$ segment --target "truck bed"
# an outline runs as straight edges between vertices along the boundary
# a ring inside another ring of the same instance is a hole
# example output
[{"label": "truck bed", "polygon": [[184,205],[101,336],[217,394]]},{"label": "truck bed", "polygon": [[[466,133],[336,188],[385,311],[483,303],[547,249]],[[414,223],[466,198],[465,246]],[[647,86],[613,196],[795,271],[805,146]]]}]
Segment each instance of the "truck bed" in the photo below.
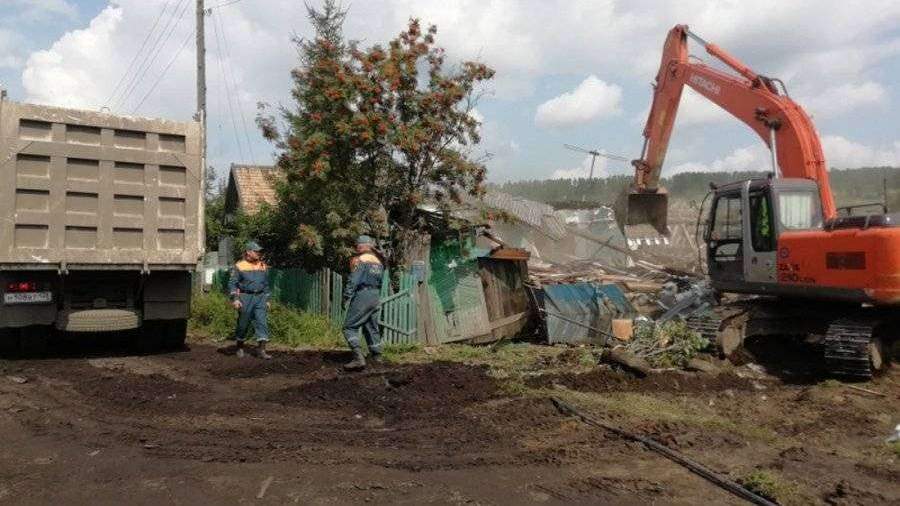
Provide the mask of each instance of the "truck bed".
[{"label": "truck bed", "polygon": [[200,127],[198,123],[137,118],[0,101],[0,268],[127,269],[181,269],[195,266],[202,254],[203,237],[201,200]]}]

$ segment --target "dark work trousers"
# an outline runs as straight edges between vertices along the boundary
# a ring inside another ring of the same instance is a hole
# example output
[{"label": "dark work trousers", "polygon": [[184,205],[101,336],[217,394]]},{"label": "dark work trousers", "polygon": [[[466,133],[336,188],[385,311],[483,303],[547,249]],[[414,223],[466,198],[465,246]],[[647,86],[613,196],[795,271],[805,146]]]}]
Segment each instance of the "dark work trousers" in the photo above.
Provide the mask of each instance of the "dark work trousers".
[{"label": "dark work trousers", "polygon": [[267,296],[264,294],[245,294],[243,293],[239,295],[239,299],[242,305],[239,311],[239,316],[235,333],[235,340],[239,342],[243,342],[247,335],[251,323],[253,324],[256,340],[260,342],[264,342],[269,340],[269,332],[267,320]]},{"label": "dark work trousers", "polygon": [[356,292],[351,299],[347,311],[343,328],[343,333],[351,349],[359,349],[360,343],[359,332],[363,332],[370,353],[377,355],[382,352],[382,346],[379,327],[380,317],[380,290],[376,288],[363,288]]}]

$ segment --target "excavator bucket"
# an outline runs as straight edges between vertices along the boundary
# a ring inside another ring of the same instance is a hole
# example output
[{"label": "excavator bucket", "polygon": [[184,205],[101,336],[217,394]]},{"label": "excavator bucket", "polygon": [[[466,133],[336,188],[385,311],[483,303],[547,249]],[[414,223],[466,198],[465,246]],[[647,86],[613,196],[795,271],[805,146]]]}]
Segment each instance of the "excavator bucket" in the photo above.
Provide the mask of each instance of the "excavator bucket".
[{"label": "excavator bucket", "polygon": [[628,241],[629,245],[635,248],[641,244],[648,244],[665,245],[669,244],[668,238],[669,234],[667,221],[668,217],[668,193],[664,188],[660,188],[654,193],[641,192],[626,188],[616,201],[614,208],[616,220],[619,227]]}]

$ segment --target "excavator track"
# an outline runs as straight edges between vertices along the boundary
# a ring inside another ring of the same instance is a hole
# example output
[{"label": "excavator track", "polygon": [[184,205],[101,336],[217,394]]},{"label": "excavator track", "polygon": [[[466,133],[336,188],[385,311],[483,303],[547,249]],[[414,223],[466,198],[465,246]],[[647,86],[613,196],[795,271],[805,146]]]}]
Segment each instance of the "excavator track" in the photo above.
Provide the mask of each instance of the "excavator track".
[{"label": "excavator track", "polygon": [[875,336],[876,323],[858,319],[842,319],[834,322],[829,326],[824,342],[824,358],[829,371],[834,375],[864,379],[869,379],[883,368],[883,358],[881,344]]}]

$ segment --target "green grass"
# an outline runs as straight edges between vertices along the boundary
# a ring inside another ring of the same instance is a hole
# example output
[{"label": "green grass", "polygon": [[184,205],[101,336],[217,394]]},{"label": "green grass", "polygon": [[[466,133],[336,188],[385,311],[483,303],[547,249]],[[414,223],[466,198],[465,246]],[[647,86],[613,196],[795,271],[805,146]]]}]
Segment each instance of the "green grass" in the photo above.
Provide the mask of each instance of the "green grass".
[{"label": "green grass", "polygon": [[[272,342],[294,348],[310,347],[315,348],[332,348],[345,345],[339,329],[335,328],[326,317],[303,312],[278,303],[273,303],[269,316],[270,337]],[[196,336],[217,341],[226,340],[233,334],[237,319],[237,313],[231,305],[230,301],[225,295],[215,292],[195,296],[192,302],[191,315],[189,326],[191,333]]]},{"label": "green grass", "polygon": [[892,452],[894,456],[900,458],[900,441],[894,441],[890,443],[887,443],[888,446],[890,451]]},{"label": "green grass", "polygon": [[193,296],[191,307],[191,317],[189,321],[189,329],[192,334],[218,341],[226,339],[233,333],[237,319],[237,313],[231,306],[228,298],[219,293],[206,293]]},{"label": "green grass", "polygon": [[405,355],[418,353],[423,348],[418,344],[388,344],[384,346],[383,354],[384,358],[390,362],[402,362]]},{"label": "green grass", "polygon": [[828,379],[819,383],[820,387],[829,389],[832,388],[837,388],[843,386],[843,385],[844,384],[837,380],[833,379]]},{"label": "green grass", "polygon": [[676,401],[664,399],[648,394],[629,392],[613,392],[602,394],[564,390],[545,391],[534,392],[542,396],[559,396],[574,404],[598,413],[610,413],[638,420],[680,423],[715,431],[739,434],[747,438],[767,442],[774,442],[778,436],[773,431],[755,424],[742,423],[720,416],[701,403],[686,400]]},{"label": "green grass", "polygon": [[436,347],[410,346],[393,350],[389,346],[385,352],[389,360],[399,363],[421,363],[439,361],[457,362],[466,364],[487,366],[491,376],[497,380],[505,393],[511,396],[524,396],[538,393],[526,385],[526,377],[536,374],[549,374],[567,372],[585,372],[596,366],[596,360],[590,348],[574,350],[576,356],[561,364],[556,359],[565,351],[574,351],[569,348],[538,346],[527,343],[506,342],[498,346],[485,345],[447,344]]},{"label": "green grass", "polygon": [[797,484],[784,478],[774,471],[762,469],[752,471],[738,481],[747,489],[757,494],[780,504],[799,504],[803,502],[799,492],[799,488]]}]

